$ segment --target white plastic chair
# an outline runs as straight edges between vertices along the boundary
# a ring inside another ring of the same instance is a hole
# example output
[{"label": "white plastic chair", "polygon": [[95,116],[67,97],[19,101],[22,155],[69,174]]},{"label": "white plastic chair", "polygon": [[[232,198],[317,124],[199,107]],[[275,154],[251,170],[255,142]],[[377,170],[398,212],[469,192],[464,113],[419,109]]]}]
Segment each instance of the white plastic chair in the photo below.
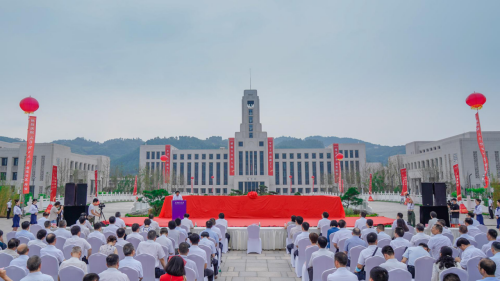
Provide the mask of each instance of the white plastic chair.
[{"label": "white plastic chair", "polygon": [[42,229],[42,227],[41,226],[37,224],[32,224],[34,225],[30,225],[30,231],[36,238],[37,236],[38,231]]},{"label": "white plastic chair", "polygon": [[334,259],[328,256],[322,255],[321,256],[315,257],[312,262],[313,268],[313,280],[321,280],[323,272],[329,269],[335,268],[334,267]]},{"label": "white plastic chair", "polygon": [[199,279],[203,279],[204,273],[204,265],[205,263],[203,258],[202,257],[195,254],[190,254],[192,255],[188,255],[187,258],[195,262],[198,272]]},{"label": "white plastic chair", "polygon": [[470,281],[474,281],[483,279],[483,277],[478,269],[478,265],[480,261],[483,257],[477,256],[470,258],[467,263],[467,267],[468,279]]},{"label": "white plastic chair", "polygon": [[362,250],[366,249],[366,247],[360,245],[358,246],[353,247],[349,250],[350,258],[350,271],[353,272],[354,272],[356,267],[357,267],[359,256]]},{"label": "white plastic chair", "polygon": [[4,253],[0,253],[0,268],[4,268],[9,266],[10,263],[13,259],[14,258],[10,255]]},{"label": "white plastic chair", "polygon": [[410,272],[406,270],[400,269],[393,269],[388,272],[389,279],[387,280],[390,281],[397,281],[408,280],[412,280],[412,276]]},{"label": "white plastic chair", "polygon": [[20,242],[20,244],[26,244],[26,245],[28,244],[30,240],[27,238],[23,236],[19,237],[18,239]]},{"label": "white plastic chair", "polygon": [[378,248],[381,248],[385,246],[390,245],[391,241],[392,240],[386,239],[383,239],[379,240],[377,244]]},{"label": "white plastic chair", "polygon": [[44,274],[50,275],[53,279],[54,281],[58,281],[59,269],[59,263],[56,257],[49,255],[45,255],[41,257],[41,264],[42,262],[41,268],[41,272]]},{"label": "white plastic chair", "polygon": [[469,280],[468,277],[468,272],[462,269],[456,268],[457,267],[452,267],[443,271],[439,274],[439,280],[442,281],[443,281],[443,279],[447,274],[452,273],[457,274],[461,281],[465,281]]},{"label": "white plastic chair", "polygon": [[123,268],[119,268],[119,271],[127,275],[130,281],[138,281],[139,279],[139,272],[137,270],[127,267],[121,267]]},{"label": "white plastic chair", "polygon": [[66,238],[62,237],[56,237],[56,242],[55,247],[60,250],[63,251],[64,247],[64,245],[66,242]]},{"label": "white plastic chair", "polygon": [[409,241],[411,241],[411,240],[413,236],[414,235],[409,232],[405,232],[403,238]]},{"label": "white plastic chair", "polygon": [[93,254],[88,258],[89,266],[89,273],[94,273],[99,274],[104,271],[107,270],[106,259],[106,255],[99,253],[95,253],[97,254]]},{"label": "white plastic chair", "polygon": [[60,281],[69,281],[82,280],[85,274],[83,270],[80,268],[73,266],[69,266],[64,268],[59,271],[59,277]]},{"label": "white plastic chair", "polygon": [[198,246],[205,251],[206,255],[207,264],[207,268],[209,268],[213,269],[213,266],[211,262],[211,258],[212,252],[211,248],[205,245],[201,245],[199,244]]},{"label": "white plastic chair", "polygon": [[107,231],[103,232],[104,237],[105,235],[105,239],[107,242],[108,237],[112,235],[118,236],[117,235],[117,234],[110,231]]},{"label": "white plastic chair", "polygon": [[394,249],[395,259],[400,262],[402,259],[404,253],[407,247],[403,246],[399,247]]},{"label": "white plastic chair", "polygon": [[141,255],[137,255],[133,258],[141,262],[143,269],[143,281],[155,281],[155,259],[153,256],[146,254],[139,254]]},{"label": "white plastic chair", "polygon": [[427,281],[431,280],[433,268],[433,264],[435,263],[435,259],[431,258],[433,257],[428,257],[424,256],[415,260],[415,264],[414,265],[418,270],[415,271],[415,277],[414,281]]},{"label": "white plastic chair", "polygon": [[193,269],[185,267],[186,277],[187,281],[195,281],[196,275],[195,271]]},{"label": "white plastic chair", "polygon": [[322,281],[327,281],[328,277],[328,275],[329,275],[335,272],[336,270],[336,268],[330,268],[332,269],[325,270],[322,274]]},{"label": "white plastic chair", "polygon": [[261,238],[259,237],[260,231],[260,227],[254,224],[247,227],[248,236],[247,247],[247,253],[256,253],[260,254],[262,253],[262,249]]},{"label": "white plastic chair", "polygon": [[187,233],[190,232],[188,227],[185,225],[183,225],[179,226],[187,232]]},{"label": "white plastic chair", "polygon": [[115,245],[115,247],[116,247],[119,258],[119,260],[123,260],[125,257],[123,250],[123,246],[119,245]]},{"label": "white plastic chair", "polygon": [[179,238],[179,243],[186,242],[187,236],[188,235],[183,234],[185,233],[179,232],[179,236],[178,240]]},{"label": "white plastic chair", "polygon": [[10,277],[10,279],[14,281],[18,281],[27,276],[27,272],[23,269],[19,267],[15,266],[9,266],[5,268],[6,272],[6,275]]},{"label": "white plastic chair", "polygon": [[422,243],[428,244],[429,239],[428,239],[422,238],[424,239],[419,239],[414,242],[414,246],[418,246],[421,242]]},{"label": "white plastic chair", "polygon": [[443,235],[449,238],[451,242],[451,245],[454,241],[454,236],[452,234],[448,233],[444,233]]},{"label": "white plastic chair", "polygon": [[37,245],[33,244],[28,247],[29,250],[28,255],[30,257],[31,257],[35,255],[40,256],[40,253],[41,247]]},{"label": "white plastic chair", "polygon": [[490,241],[487,240],[487,238],[486,234],[478,234],[474,236],[474,238],[477,244],[477,248],[479,249],[483,249],[481,248]]},{"label": "white plastic chair", "polygon": [[6,235],[7,239],[6,241],[7,243],[10,239],[15,238],[16,232],[17,231],[11,231],[10,233],[9,231]]},{"label": "white plastic chair", "polygon": [[336,252],[336,248],[334,247],[333,238],[335,234],[335,231],[333,234],[332,232],[329,236],[330,245],[330,249],[329,250],[335,254]]},{"label": "white plastic chair", "polygon": [[365,267],[364,269],[366,273],[366,278],[367,277],[369,276],[367,273],[370,273],[371,269],[385,262],[385,260],[383,257],[379,256],[372,256],[367,259],[365,263]]},{"label": "white plastic chair", "polygon": [[87,241],[91,246],[91,251],[92,251],[91,255],[99,252],[100,248],[103,244],[101,240],[95,237],[92,237],[87,240]]},{"label": "white plastic chair", "polygon": [[144,239],[144,241],[147,241],[148,239],[147,234],[148,236],[148,232],[140,232],[140,234]]},{"label": "white plastic chair", "polygon": [[137,250],[138,246],[141,241],[139,239],[132,237],[131,237],[126,240],[126,241],[130,243],[135,247],[133,248]]},{"label": "white plastic chair", "polygon": [[309,264],[310,259],[313,252],[318,251],[319,247],[315,245],[316,246],[312,246],[305,249],[305,261],[302,267],[302,280],[305,281],[309,281],[307,268]]},{"label": "white plastic chair", "polygon": [[488,230],[488,227],[484,225],[478,225],[477,228],[485,234],[487,234]]},{"label": "white plastic chair", "polygon": [[408,232],[413,235],[415,234],[415,228],[413,226],[409,225],[407,225],[409,229],[409,231]]},{"label": "white plastic chair", "polygon": [[295,268],[296,274],[298,278],[302,276],[302,271],[303,265],[305,261],[305,251],[307,246],[311,244],[310,239],[305,237],[305,238],[300,239],[298,242],[298,255],[295,261]]},{"label": "white plastic chair", "polygon": [[327,224],[323,226],[322,225],[321,232],[322,236],[326,237],[327,235],[328,229],[329,231],[330,226],[331,225]]},{"label": "white plastic chair", "polygon": [[[74,247],[77,245],[66,245],[63,249],[62,251],[64,256],[65,260],[67,260],[71,258],[71,252],[73,248]],[[82,249],[82,251],[82,257],[84,254]]]},{"label": "white plastic chair", "polygon": [[226,234],[227,230],[225,226],[217,224],[216,227],[218,227],[221,233],[222,237],[223,250],[222,251],[223,253],[227,253],[228,251],[228,239],[226,238]]}]

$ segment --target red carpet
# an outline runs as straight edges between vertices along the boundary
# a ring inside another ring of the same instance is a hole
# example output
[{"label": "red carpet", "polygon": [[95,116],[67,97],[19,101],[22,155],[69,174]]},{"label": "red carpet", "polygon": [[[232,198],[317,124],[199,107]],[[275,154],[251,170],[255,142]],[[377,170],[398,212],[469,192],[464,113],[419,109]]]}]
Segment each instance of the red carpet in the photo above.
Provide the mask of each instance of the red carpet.
[{"label": "red carpet", "polygon": [[[269,227],[284,226],[284,223],[288,222],[291,218],[227,218],[229,227],[245,227],[250,225],[254,223],[256,224],[261,223],[261,227]],[[134,223],[138,223],[139,225],[143,225],[145,217],[124,217],[123,219],[128,227]],[[347,223],[347,227],[354,227],[356,221],[359,217],[348,217],[344,218],[338,217],[329,217],[332,221],[333,219],[337,220],[344,219]],[[390,225],[393,223],[394,219],[383,217],[371,217],[374,221],[375,225],[380,223]],[[204,218],[196,218],[190,216],[190,219],[199,226],[205,226],[205,222],[209,219],[208,217]],[[168,218],[155,218],[155,221],[158,222],[161,227],[167,227],[168,222],[172,219]],[[320,216],[319,216],[312,218],[314,217],[305,218],[305,221],[310,223],[311,226],[316,226],[319,220],[320,220]],[[217,219],[217,216],[213,218]]]}]

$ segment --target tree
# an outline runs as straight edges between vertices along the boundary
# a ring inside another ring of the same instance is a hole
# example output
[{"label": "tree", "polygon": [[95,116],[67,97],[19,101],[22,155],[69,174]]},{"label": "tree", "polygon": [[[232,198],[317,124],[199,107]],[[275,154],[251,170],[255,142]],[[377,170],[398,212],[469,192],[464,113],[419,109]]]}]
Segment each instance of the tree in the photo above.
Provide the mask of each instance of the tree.
[{"label": "tree", "polygon": [[261,195],[266,195],[267,193],[268,187],[264,185],[260,185],[259,188],[258,194]]},{"label": "tree", "polygon": [[164,189],[155,189],[157,190],[148,191],[144,191],[143,194],[143,200],[147,203],[149,204],[152,209],[153,215],[158,216],[164,203],[165,199],[165,197],[170,195],[168,191]]},{"label": "tree", "polygon": [[363,199],[357,198],[359,197],[356,196],[360,194],[355,187],[350,187],[341,197],[341,199],[346,208],[349,208],[350,204],[356,206],[360,205],[363,203]]}]

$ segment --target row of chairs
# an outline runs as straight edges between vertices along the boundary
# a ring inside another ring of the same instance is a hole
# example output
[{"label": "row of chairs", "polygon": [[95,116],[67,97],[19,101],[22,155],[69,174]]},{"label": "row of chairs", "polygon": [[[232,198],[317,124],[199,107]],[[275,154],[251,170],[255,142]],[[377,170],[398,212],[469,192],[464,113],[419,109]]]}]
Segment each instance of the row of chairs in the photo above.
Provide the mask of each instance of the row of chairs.
[{"label": "row of chairs", "polygon": [[[416,278],[412,280],[412,275],[408,271],[400,269],[393,269],[388,272],[389,277],[389,281],[413,280],[415,281],[420,280],[424,280],[429,281],[430,279],[418,279],[416,271]],[[470,281],[468,273],[464,270],[457,268],[449,268],[440,273],[439,280],[442,281],[447,274],[452,273],[457,274],[460,278],[461,281]],[[318,280],[327,281],[328,275],[334,273],[336,270],[336,268],[332,268],[324,271],[321,275],[321,279],[313,279]],[[365,266],[366,272],[370,272],[367,265]],[[373,265],[369,268],[371,269],[378,265]],[[371,258],[370,257],[367,261],[368,264]],[[431,279],[431,271],[430,273],[430,277]],[[472,280],[477,280],[476,278]]]}]

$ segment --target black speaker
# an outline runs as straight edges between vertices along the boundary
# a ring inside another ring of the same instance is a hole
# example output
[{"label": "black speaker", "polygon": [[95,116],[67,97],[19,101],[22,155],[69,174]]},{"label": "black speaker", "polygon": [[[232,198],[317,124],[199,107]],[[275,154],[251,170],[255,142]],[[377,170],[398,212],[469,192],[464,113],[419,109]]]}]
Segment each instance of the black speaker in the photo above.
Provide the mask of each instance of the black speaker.
[{"label": "black speaker", "polygon": [[82,206],[86,205],[87,201],[87,184],[85,183],[81,184],[77,184],[76,190],[76,194],[75,205],[78,206]]},{"label": "black speaker", "polygon": [[425,206],[433,206],[433,183],[421,183],[422,197],[422,205]]},{"label": "black speaker", "polygon": [[66,220],[68,226],[70,226],[74,225],[79,218],[81,213],[87,213],[88,211],[88,206],[84,205],[85,206],[66,206],[65,204],[63,212],[63,216],[64,220]]},{"label": "black speaker", "polygon": [[74,206],[75,204],[76,187],[75,183],[66,183],[65,188],[64,206]]},{"label": "black speaker", "polygon": [[445,183],[440,183],[436,182],[435,184],[434,182],[434,206],[447,206],[446,187]]},{"label": "black speaker", "polygon": [[423,225],[427,224],[431,217],[430,216],[430,212],[435,211],[437,214],[437,219],[444,219],[446,222],[446,226],[450,228],[450,224],[448,208],[447,206],[420,206],[420,223],[425,224]]}]

